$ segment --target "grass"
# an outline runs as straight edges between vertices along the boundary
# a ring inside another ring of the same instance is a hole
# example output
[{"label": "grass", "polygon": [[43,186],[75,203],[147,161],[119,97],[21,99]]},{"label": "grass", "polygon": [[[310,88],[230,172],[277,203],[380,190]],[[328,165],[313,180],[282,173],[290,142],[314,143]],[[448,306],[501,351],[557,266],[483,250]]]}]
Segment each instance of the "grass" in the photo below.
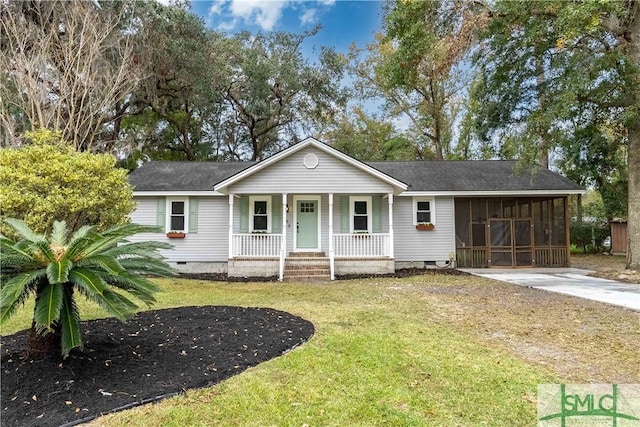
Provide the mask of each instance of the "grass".
[{"label": "grass", "polygon": [[[285,355],[262,364],[213,387],[189,391],[181,396],[97,419],[90,425],[111,426],[181,426],[204,425],[238,426],[365,425],[532,425],[536,423],[536,388],[539,383],[640,381],[637,367],[640,338],[637,331],[638,317],[630,311],[562,296],[549,297],[546,293],[467,276],[440,276],[427,275],[401,279],[374,279],[333,282],[329,284],[219,283],[191,280],[158,280],[163,289],[155,309],[187,305],[231,305],[271,307],[299,315],[315,323],[316,333],[309,342]],[[571,325],[580,322],[581,330],[563,338],[553,329],[554,338],[538,331],[558,327],[558,316],[567,316]],[[29,326],[31,310],[24,310],[2,329],[4,334]],[[573,358],[570,365],[553,362],[555,352],[585,356]],[[83,303],[81,309],[85,318],[103,316],[97,307]],[[605,352],[593,352],[601,344],[610,348]],[[540,348],[539,357],[530,347]],[[525,309],[517,304],[534,304]],[[556,304],[565,307],[564,315]]]}]

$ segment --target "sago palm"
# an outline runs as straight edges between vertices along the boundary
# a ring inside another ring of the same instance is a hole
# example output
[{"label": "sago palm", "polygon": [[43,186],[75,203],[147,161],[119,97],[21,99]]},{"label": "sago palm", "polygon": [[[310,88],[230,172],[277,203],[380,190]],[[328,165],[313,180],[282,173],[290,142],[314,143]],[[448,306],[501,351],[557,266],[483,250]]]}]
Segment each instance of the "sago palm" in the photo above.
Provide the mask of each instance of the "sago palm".
[{"label": "sago palm", "polygon": [[78,307],[75,300],[76,294],[81,294],[100,305],[111,315],[124,322],[136,313],[138,306],[131,301],[131,295],[149,306],[155,302],[154,293],[160,289],[146,275],[170,276],[175,273],[158,253],[158,249],[169,249],[171,245],[158,242],[126,242],[126,238],[141,232],[156,231],[153,227],[130,224],[118,225],[100,233],[94,226],[84,226],[69,237],[65,222],[55,221],[50,235],[37,234],[22,221],[15,219],[4,219],[5,223],[13,229],[18,238],[14,240],[0,234],[0,325],[12,316],[31,294],[35,296],[35,309],[27,350],[29,357],[41,357],[51,352],[51,344],[60,349],[65,359],[72,348],[82,347],[82,337]]}]

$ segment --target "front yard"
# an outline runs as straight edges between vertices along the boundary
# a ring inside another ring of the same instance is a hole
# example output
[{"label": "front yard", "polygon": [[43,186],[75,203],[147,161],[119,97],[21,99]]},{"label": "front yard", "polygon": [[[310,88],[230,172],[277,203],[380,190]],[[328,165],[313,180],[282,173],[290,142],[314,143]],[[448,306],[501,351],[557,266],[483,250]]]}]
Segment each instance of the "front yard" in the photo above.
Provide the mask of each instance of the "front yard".
[{"label": "front yard", "polygon": [[[91,426],[179,426],[202,425],[240,426],[289,425],[531,425],[536,423],[536,386],[541,383],[640,383],[640,314],[626,309],[464,275],[427,274],[413,277],[338,281],[326,284],[228,283],[193,280],[160,280],[163,291],[155,308],[210,305],[269,307],[301,316],[315,324],[315,334],[309,342],[291,352],[261,364],[213,387],[188,391],[183,395],[96,419]],[[4,328],[3,335],[29,326],[30,308]],[[98,310],[84,304],[85,317],[100,315]]]}]

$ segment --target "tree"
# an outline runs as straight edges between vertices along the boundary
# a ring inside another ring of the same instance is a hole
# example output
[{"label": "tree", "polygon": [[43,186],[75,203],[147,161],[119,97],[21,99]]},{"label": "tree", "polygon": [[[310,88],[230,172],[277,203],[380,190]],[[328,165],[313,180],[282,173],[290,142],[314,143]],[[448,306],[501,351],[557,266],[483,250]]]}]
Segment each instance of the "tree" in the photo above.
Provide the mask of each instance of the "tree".
[{"label": "tree", "polygon": [[49,232],[55,220],[66,221],[72,232],[87,224],[96,224],[102,229],[128,221],[128,217],[134,207],[132,199],[132,189],[127,180],[127,171],[115,168],[116,158],[107,154],[94,154],[86,152],[77,152],[55,132],[43,130],[26,134],[27,140],[23,148],[0,148],[0,168],[3,178],[0,182],[1,218],[14,217],[23,220],[38,233]]},{"label": "tree", "polygon": [[19,237],[14,241],[0,234],[0,266],[2,270],[0,296],[0,323],[10,318],[32,293],[35,297],[34,315],[26,351],[28,357],[37,358],[54,355],[57,348],[65,359],[73,348],[82,348],[82,335],[80,327],[80,316],[74,296],[80,293],[103,308],[111,315],[124,322],[135,314],[138,307],[124,294],[112,288],[124,291],[150,306],[155,302],[154,294],[160,288],[144,276],[149,274],[166,276],[173,275],[173,270],[157,255],[157,250],[171,248],[167,243],[151,242],[124,243],[126,238],[138,233],[152,231],[154,227],[147,227],[134,224],[122,224],[100,232],[93,226],[84,226],[68,237],[68,230],[65,222],[55,221],[49,235],[35,233],[22,221],[15,219],[5,219],[4,223],[12,228]]},{"label": "tree", "polygon": [[[534,159],[540,148],[541,135],[550,148],[557,147],[561,141],[569,154],[580,152],[580,145],[585,142],[584,131],[590,129],[594,139],[598,140],[606,129],[622,129],[615,141],[611,139],[607,152],[616,155],[615,145],[626,144],[628,166],[640,163],[640,17],[640,3],[636,0],[619,0],[609,2],[587,1],[510,2],[501,0],[494,4],[491,21],[483,37],[485,48],[479,56],[483,77],[476,89],[480,135],[487,141],[505,141],[525,158]],[[629,267],[640,268],[640,169],[628,167],[628,221],[629,243],[627,262]],[[606,161],[613,156],[602,156]]]},{"label": "tree", "polygon": [[21,131],[48,128],[57,131],[79,151],[110,152],[115,149],[112,140],[100,140],[99,136],[114,119],[115,104],[127,95],[137,83],[139,62],[134,53],[132,39],[137,30],[131,20],[129,28],[121,28],[123,17],[130,12],[135,2],[72,2],[58,1],[7,1],[0,3],[0,113],[3,144],[9,145]]},{"label": "tree", "polygon": [[346,105],[345,93],[338,83],[342,77],[344,69],[344,60],[331,49],[322,48],[319,63],[313,64],[304,59],[300,47],[305,39],[317,33],[317,29],[300,35],[281,32],[253,35],[247,32],[240,33],[234,39],[236,56],[227,64],[229,79],[222,82],[220,89],[231,110],[230,120],[239,126],[243,143],[236,157],[249,157],[253,160],[258,160],[298,141],[297,126],[309,126],[327,116],[331,116]]},{"label": "tree", "polygon": [[407,160],[414,160],[418,158],[415,148],[410,140],[396,130],[392,123],[383,121],[370,117],[359,107],[355,107],[351,116],[341,116],[334,128],[325,132],[321,138],[337,149],[357,159],[364,161]]},{"label": "tree", "polygon": [[395,1],[387,4],[384,17],[384,34],[368,48],[369,57],[358,65],[356,71],[364,85],[373,89],[373,95],[382,97],[387,103],[387,108],[394,116],[405,115],[411,120],[416,134],[417,148],[423,159],[433,157],[442,160],[453,152],[454,131],[463,103],[465,89],[469,82],[469,67],[463,64],[473,45],[475,31],[486,22],[485,8],[476,3],[456,0],[437,1]]},{"label": "tree", "polygon": [[140,67],[144,69],[144,77],[132,95],[118,105],[120,119],[113,129],[137,151],[155,159],[182,160],[208,160],[216,157],[217,131],[221,126],[215,122],[224,112],[223,98],[217,89],[225,78],[224,67],[231,54],[229,39],[206,28],[203,20],[187,10],[176,5],[166,6],[156,2],[140,4],[136,11],[136,16],[143,30],[136,39],[136,54],[142,59]]}]

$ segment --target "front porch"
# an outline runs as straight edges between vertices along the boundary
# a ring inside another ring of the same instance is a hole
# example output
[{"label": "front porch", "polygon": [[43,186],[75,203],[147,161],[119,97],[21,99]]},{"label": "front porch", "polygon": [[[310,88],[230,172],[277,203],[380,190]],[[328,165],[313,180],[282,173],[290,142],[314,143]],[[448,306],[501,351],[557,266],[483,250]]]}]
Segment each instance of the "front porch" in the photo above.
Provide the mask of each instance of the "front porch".
[{"label": "front porch", "polygon": [[296,277],[301,278],[335,279],[335,275],[354,274],[381,274],[394,272],[394,261],[391,255],[391,237],[389,233],[355,234],[336,234],[330,237],[334,251],[330,250],[328,255],[324,252],[283,252],[282,248],[286,239],[285,234],[263,234],[237,233],[232,236],[231,253],[234,255],[229,257],[228,271],[230,276],[249,277],[261,277],[278,276],[279,280]]},{"label": "front porch", "polygon": [[[393,194],[347,195],[343,194],[293,195],[284,193],[267,195],[229,194],[229,245],[228,272],[230,276],[276,276],[281,280],[294,275],[291,265],[301,264],[300,259],[313,258],[308,264],[328,265],[326,278],[333,280],[337,274],[384,273],[394,272],[393,221]],[[383,199],[387,202],[383,210]]]}]

